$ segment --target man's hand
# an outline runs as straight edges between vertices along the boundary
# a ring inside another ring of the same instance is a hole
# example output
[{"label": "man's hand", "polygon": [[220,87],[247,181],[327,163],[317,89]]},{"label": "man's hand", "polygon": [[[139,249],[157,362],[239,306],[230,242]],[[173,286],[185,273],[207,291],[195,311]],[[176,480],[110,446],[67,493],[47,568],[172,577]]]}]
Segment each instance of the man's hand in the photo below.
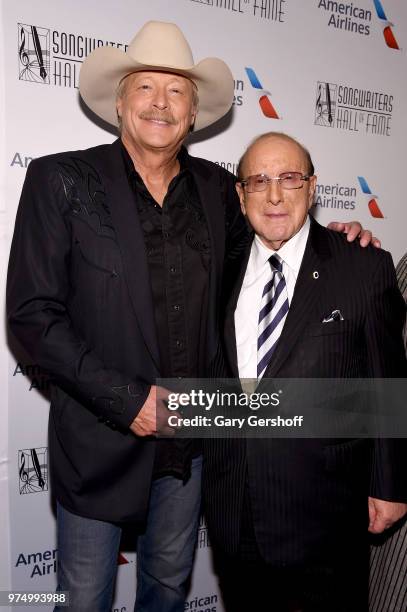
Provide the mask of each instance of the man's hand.
[{"label": "man's hand", "polygon": [[332,222],[328,224],[328,228],[334,231],[341,232],[347,234],[347,239],[350,243],[359,237],[361,247],[364,247],[371,243],[374,247],[381,248],[381,243],[379,239],[372,236],[372,233],[368,230],[364,230],[359,222],[354,221],[346,223],[338,222]]},{"label": "man's hand", "polygon": [[403,517],[407,512],[407,504],[403,503],[385,501],[376,498],[368,497],[369,517],[369,532],[376,534],[381,533]]},{"label": "man's hand", "polygon": [[169,427],[167,419],[170,414],[177,414],[175,411],[169,412],[164,401],[168,399],[169,391],[166,389],[152,385],[149,394],[143,406],[130,426],[131,431],[136,435],[141,437],[150,436],[154,436],[158,433],[165,435],[170,435],[174,433],[173,429]]}]

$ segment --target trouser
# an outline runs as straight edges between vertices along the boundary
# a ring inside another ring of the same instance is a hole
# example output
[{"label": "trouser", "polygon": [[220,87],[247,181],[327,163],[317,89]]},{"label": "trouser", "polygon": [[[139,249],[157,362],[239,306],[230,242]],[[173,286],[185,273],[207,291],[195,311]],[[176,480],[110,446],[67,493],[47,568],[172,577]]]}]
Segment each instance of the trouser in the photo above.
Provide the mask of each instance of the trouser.
[{"label": "trouser", "polygon": [[367,580],[366,573],[362,568],[358,568],[357,574],[349,578],[348,573],[336,568],[319,567],[315,565],[301,568],[275,568],[262,561],[247,561],[218,554],[216,563],[220,586],[226,612],[359,612],[368,612]]},{"label": "trouser", "polygon": [[260,553],[256,538],[248,486],[246,482],[241,519],[239,548],[237,554],[229,555],[214,545],[216,571],[218,575],[226,612],[336,612],[368,612],[368,546],[363,546],[363,540],[356,544],[350,536],[348,546],[338,551],[333,543],[328,559],[313,560],[300,566],[277,567],[265,561]]},{"label": "trouser", "polygon": [[[188,581],[192,569],[200,511],[202,457],[193,459],[191,477],[185,485],[178,479],[168,475],[153,481],[145,532],[137,536],[137,588],[135,612],[183,612]],[[121,526],[112,523],[81,517],[66,510],[59,503],[57,515],[58,541],[58,591],[69,591],[70,608],[56,607],[53,612],[63,612],[68,609],[72,612],[110,612],[112,603],[121,535]]]}]

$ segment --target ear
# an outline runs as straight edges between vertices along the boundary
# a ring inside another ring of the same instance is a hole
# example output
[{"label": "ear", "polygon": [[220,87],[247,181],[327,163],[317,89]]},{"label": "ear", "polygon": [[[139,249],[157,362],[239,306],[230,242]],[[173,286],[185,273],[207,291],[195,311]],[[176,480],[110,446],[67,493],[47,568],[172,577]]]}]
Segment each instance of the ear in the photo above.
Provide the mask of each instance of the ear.
[{"label": "ear", "polygon": [[191,112],[190,131],[193,129],[196,118],[198,112],[198,108],[195,106],[193,106]]},{"label": "ear", "polygon": [[309,194],[308,211],[312,206],[314,201],[314,197],[317,183],[317,178],[315,175],[309,178]]},{"label": "ear", "polygon": [[246,215],[245,198],[245,193],[243,188],[240,183],[236,183],[235,187],[239,198],[241,209],[243,215]]},{"label": "ear", "polygon": [[122,112],[122,98],[118,97],[116,101],[116,111],[118,118],[121,118]]}]

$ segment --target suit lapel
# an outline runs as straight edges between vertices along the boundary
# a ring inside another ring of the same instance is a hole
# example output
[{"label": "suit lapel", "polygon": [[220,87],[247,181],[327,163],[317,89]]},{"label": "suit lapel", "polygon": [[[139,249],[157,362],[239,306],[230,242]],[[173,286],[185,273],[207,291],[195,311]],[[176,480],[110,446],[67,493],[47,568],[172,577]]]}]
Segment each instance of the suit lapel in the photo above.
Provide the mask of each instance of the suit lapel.
[{"label": "suit lapel", "polygon": [[221,217],[220,213],[223,206],[221,199],[220,185],[219,181],[213,180],[213,174],[208,171],[206,167],[193,157],[189,156],[188,163],[195,180],[198,192],[208,225],[208,228],[212,246],[215,255],[212,259],[213,268],[216,273],[217,284],[220,286],[220,281],[223,264],[225,243],[225,231],[224,224],[219,222]]},{"label": "suit lapel", "polygon": [[190,156],[188,160],[188,165],[193,175],[202,207],[206,218],[211,246],[211,268],[208,301],[207,344],[208,364],[211,361],[217,349],[219,335],[218,330],[219,321],[218,317],[225,246],[225,225],[221,223],[223,206],[219,181],[214,180],[213,173],[209,171],[202,162]]},{"label": "suit lapel", "polygon": [[308,324],[308,320],[313,310],[316,306],[323,287],[326,281],[325,274],[328,260],[331,256],[327,238],[326,230],[311,217],[311,226],[307,244],[297,280],[293,297],[283,330],[271,360],[264,374],[264,378],[271,378],[276,376],[294,348],[297,341]]},{"label": "suit lapel", "polygon": [[120,139],[110,146],[106,167],[103,174],[106,178],[106,189],[114,226],[117,234],[119,246],[124,264],[125,276],[132,304],[139,323],[140,330],[157,369],[157,374],[160,370],[160,360],[154,318],[153,304],[147,258],[145,250],[144,237],[140,224],[134,197],[127,179],[122,158]]},{"label": "suit lapel", "polygon": [[224,329],[224,339],[225,349],[229,365],[232,371],[232,376],[239,378],[237,353],[235,324],[234,317],[240,292],[241,290],[251,251],[252,241],[250,241],[242,257],[241,264],[234,284],[226,306]]}]

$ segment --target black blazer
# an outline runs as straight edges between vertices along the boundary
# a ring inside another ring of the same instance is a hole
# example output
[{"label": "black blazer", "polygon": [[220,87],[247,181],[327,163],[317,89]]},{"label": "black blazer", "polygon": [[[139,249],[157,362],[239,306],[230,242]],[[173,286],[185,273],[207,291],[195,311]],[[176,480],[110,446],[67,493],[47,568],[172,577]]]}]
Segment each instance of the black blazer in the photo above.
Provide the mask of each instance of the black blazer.
[{"label": "black blazer", "polygon": [[[57,154],[35,160],[29,165],[18,211],[9,264],[7,305],[10,330],[35,362],[50,372],[56,383],[52,390],[49,426],[50,465],[53,488],[57,498],[67,509],[84,516],[109,521],[143,520],[147,507],[155,446],[154,441],[136,438],[128,428],[145,401],[150,386],[160,374],[159,351],[154,321],[151,290],[143,236],[133,195],[129,186],[118,141],[86,150]],[[206,217],[211,240],[210,303],[207,329],[208,364],[218,352],[218,306],[222,281],[225,247],[232,249],[248,236],[240,211],[232,175],[213,163],[190,157],[189,161]]]},{"label": "black blazer", "polygon": [[[367,496],[396,501],[406,501],[407,485],[405,474],[406,457],[404,441],[353,439],[274,439],[214,440],[206,443],[206,458],[204,466],[204,501],[212,540],[229,553],[235,553],[238,547],[244,484],[248,480],[255,532],[262,556],[272,564],[298,564],[337,553],[350,536],[361,539],[367,535]],[[356,243],[348,244],[344,236],[328,230],[312,220],[309,237],[284,329],[264,377],[296,378],[347,377],[405,377],[406,365],[401,336],[405,307],[397,287],[391,256],[387,252],[370,247],[363,249]],[[228,374],[238,378],[234,315],[250,252],[249,247],[238,270],[235,284],[226,307],[224,337]],[[321,320],[334,310],[339,308],[345,320],[323,325]],[[314,278],[313,271],[319,271],[319,279]]]}]

